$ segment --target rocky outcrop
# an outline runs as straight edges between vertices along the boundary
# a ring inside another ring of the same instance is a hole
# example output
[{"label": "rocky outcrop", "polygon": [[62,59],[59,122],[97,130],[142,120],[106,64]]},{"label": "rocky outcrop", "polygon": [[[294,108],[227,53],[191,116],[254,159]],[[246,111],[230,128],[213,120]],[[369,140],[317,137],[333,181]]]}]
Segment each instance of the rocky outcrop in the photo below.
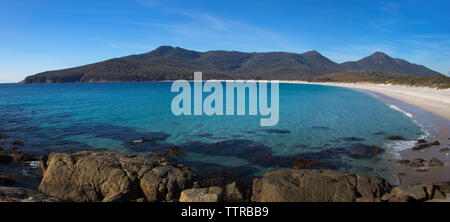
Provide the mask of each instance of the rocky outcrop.
[{"label": "rocky outcrop", "polygon": [[429,166],[443,166],[444,164],[443,162],[436,158],[432,158],[429,163]]},{"label": "rocky outcrop", "polygon": [[0,202],[58,202],[59,200],[55,198],[50,197],[35,190],[25,188],[13,187],[6,187],[0,186]]},{"label": "rocky outcrop", "polygon": [[142,200],[143,197],[146,201],[173,201],[178,200],[182,191],[192,186],[194,175],[190,170],[182,166],[176,166],[171,163],[164,157],[148,156],[139,156],[131,154],[103,151],[99,152],[86,151],[69,154],[63,153],[52,153],[48,157],[43,159],[42,165],[44,169],[43,177],[38,189],[44,193],[53,197],[68,201],[127,201]]},{"label": "rocky outcrop", "polygon": [[391,140],[404,140],[406,139],[402,136],[396,135],[398,136],[390,136],[386,139]]},{"label": "rocky outcrop", "polygon": [[391,194],[390,192],[391,197],[390,199],[394,201],[396,197],[399,200],[407,200],[411,199],[421,201],[426,200],[428,195],[424,188],[424,187],[416,185],[402,185],[392,189]]},{"label": "rocky outcrop", "polygon": [[418,201],[437,200],[441,200],[446,198],[446,194],[448,190],[446,190],[446,185],[449,183],[437,183],[433,184],[429,183],[419,184],[411,185],[407,184],[398,186],[392,189],[391,193],[385,195],[382,199],[386,201],[395,202],[405,202]]},{"label": "rocky outcrop", "polygon": [[217,186],[212,186],[214,187],[204,188],[194,188],[185,190],[181,193],[179,201],[182,202],[218,202],[222,200],[222,188]]},{"label": "rocky outcrop", "polygon": [[38,160],[38,157],[34,155],[24,153],[20,151],[15,150],[7,151],[1,151],[0,149],[0,164],[16,163],[30,161],[34,161]]},{"label": "rocky outcrop", "polygon": [[389,193],[391,189],[390,184],[385,180],[376,176],[359,175],[350,172],[329,170],[306,170],[291,169],[287,170],[278,170],[267,173],[262,179],[254,179],[252,201],[260,202],[350,202],[359,199],[370,201],[381,198],[385,193]]}]

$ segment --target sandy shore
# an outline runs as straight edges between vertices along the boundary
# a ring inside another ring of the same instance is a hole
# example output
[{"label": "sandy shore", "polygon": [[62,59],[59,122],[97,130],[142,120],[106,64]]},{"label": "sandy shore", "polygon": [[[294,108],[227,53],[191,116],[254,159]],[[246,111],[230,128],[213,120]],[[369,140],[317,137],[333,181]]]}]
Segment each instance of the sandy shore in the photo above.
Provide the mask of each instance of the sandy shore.
[{"label": "sandy shore", "polygon": [[401,101],[415,106],[421,109],[440,117],[450,121],[450,89],[443,89],[443,90],[428,88],[417,87],[413,87],[394,85],[381,84],[359,83],[350,83],[318,82],[310,83],[312,82],[292,81],[281,81],[279,82],[291,83],[316,84],[352,88],[366,90],[378,93]]},{"label": "sandy shore", "polygon": [[351,88],[365,91],[369,91],[385,97],[380,99],[389,104],[393,104],[400,107],[406,111],[413,114],[413,118],[417,120],[430,134],[426,140],[439,140],[442,145],[418,151],[408,149],[400,152],[401,159],[409,159],[420,158],[428,161],[432,158],[437,158],[446,164],[441,167],[430,167],[426,166],[418,169],[410,167],[398,166],[404,168],[404,172],[399,176],[402,184],[411,184],[427,182],[450,181],[450,157],[448,152],[439,152],[441,148],[449,147],[450,143],[450,89],[441,90],[429,88],[413,87],[382,84],[358,83],[349,83],[319,82],[317,83],[297,81],[279,81],[283,83],[292,83],[315,84]]}]

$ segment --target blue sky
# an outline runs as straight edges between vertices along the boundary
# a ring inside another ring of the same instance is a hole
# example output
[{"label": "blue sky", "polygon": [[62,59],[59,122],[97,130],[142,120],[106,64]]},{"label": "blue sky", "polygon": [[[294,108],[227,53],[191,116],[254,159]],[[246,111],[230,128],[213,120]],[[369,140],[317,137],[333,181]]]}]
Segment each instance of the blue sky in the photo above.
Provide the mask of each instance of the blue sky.
[{"label": "blue sky", "polygon": [[376,51],[382,51],[394,57],[403,58],[411,62],[424,65],[447,75],[450,70],[450,1],[371,1],[367,0],[313,1],[268,1],[260,0],[250,1],[236,0],[212,1],[112,0],[78,0],[74,1],[56,0],[0,0],[0,82],[18,82],[28,75],[44,71],[71,67],[100,61],[114,57],[147,52],[161,45],[171,45],[200,51],[215,50],[235,50],[249,52],[284,51],[301,53],[310,50],[317,50],[325,56],[337,62],[359,59]]}]

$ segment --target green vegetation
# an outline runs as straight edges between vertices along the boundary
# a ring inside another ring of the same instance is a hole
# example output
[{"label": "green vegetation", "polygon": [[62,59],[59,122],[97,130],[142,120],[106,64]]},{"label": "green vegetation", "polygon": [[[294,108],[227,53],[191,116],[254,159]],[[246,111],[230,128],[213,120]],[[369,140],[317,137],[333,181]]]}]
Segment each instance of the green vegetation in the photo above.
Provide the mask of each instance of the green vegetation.
[{"label": "green vegetation", "polygon": [[78,67],[41,73],[27,77],[22,83],[80,82],[138,81],[155,81],[185,79],[192,79],[194,71],[203,71],[203,79],[230,79],[301,80],[318,77],[322,75],[350,70],[368,70],[389,73],[399,73],[417,76],[439,76],[440,74],[423,66],[412,64],[404,60],[392,58],[385,54],[380,52],[375,53],[358,61],[338,64],[332,61],[315,51],[311,51],[300,54],[283,52],[249,53],[230,51],[216,51],[200,52],[167,46],[163,46],[147,53],[127,56]]},{"label": "green vegetation", "polygon": [[381,72],[365,71],[349,71],[347,72],[340,72],[323,75],[312,78],[307,79],[307,81],[326,82],[343,82],[352,83],[363,82],[383,84],[407,85],[409,86],[426,87],[442,89],[450,88],[450,78],[442,75],[434,77],[414,76],[410,75],[398,74],[389,74]]}]

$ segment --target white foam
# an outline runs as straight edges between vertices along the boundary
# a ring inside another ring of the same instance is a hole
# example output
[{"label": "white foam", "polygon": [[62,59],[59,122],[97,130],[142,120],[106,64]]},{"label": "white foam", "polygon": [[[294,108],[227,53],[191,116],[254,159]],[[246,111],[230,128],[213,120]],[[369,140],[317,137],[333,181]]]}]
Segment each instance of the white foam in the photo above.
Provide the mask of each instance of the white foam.
[{"label": "white foam", "polygon": [[35,168],[39,167],[40,163],[39,161],[29,161],[29,165],[34,168]]},{"label": "white foam", "polygon": [[400,152],[411,148],[415,145],[417,141],[413,140],[402,140],[400,141],[392,141],[386,144],[387,147],[389,148],[388,151],[389,152],[393,155],[394,158],[398,159],[402,158],[400,156]]},{"label": "white foam", "polygon": [[405,111],[396,106],[391,104],[392,105],[389,105],[390,108],[397,111],[402,113],[411,118],[413,118],[413,115],[412,114]]}]

